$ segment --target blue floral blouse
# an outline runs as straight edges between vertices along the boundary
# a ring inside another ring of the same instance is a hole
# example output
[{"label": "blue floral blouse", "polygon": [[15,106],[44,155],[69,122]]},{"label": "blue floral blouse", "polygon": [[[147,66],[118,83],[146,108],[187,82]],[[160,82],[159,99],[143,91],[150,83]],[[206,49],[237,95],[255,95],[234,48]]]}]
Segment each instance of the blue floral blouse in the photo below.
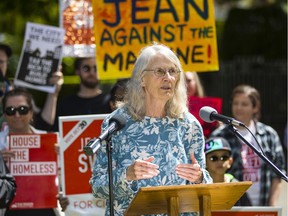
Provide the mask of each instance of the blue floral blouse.
[{"label": "blue floral blouse", "polygon": [[[114,207],[114,215],[123,215],[139,188],[150,186],[177,185],[192,184],[177,176],[175,169],[178,164],[183,163],[192,163],[190,157],[190,153],[194,152],[195,157],[203,171],[203,183],[213,183],[209,174],[205,169],[204,138],[202,128],[196,118],[190,113],[185,114],[184,119],[176,119],[167,117],[159,118],[144,117],[144,119],[137,121],[133,120],[125,108],[119,108],[109,115],[103,122],[102,127],[102,131],[106,129],[110,118],[115,115],[122,115],[127,121],[125,127],[113,135],[111,139],[113,148],[112,154]],[[102,147],[98,150],[92,176],[90,183],[95,197],[107,200],[106,215],[109,215],[109,190],[108,167],[108,160],[106,150],[106,143],[103,142]],[[128,182],[126,179],[126,169],[137,159],[146,159],[151,156],[155,158],[152,163],[158,164],[160,173],[156,176],[150,179],[146,179]]]}]

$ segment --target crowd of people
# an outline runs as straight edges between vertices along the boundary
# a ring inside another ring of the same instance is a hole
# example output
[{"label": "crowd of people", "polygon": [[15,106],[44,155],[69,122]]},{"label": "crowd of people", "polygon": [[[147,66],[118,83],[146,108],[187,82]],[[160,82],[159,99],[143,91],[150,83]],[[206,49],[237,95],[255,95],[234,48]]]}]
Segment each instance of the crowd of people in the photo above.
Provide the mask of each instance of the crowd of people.
[{"label": "crowd of people", "polygon": [[[47,94],[46,100],[40,112],[36,113],[33,95],[26,89],[16,86],[6,77],[7,63],[12,54],[11,48],[4,44],[0,44],[1,93],[1,125],[0,141],[9,134],[40,134],[59,130],[58,125],[59,116],[66,116],[96,114],[109,114],[102,123],[101,130],[104,131],[108,126],[111,118],[119,115],[125,118],[126,122],[125,126],[114,134],[111,139],[113,147],[112,162],[113,166],[113,185],[115,198],[113,208],[116,215],[122,216],[140,187],[171,185],[206,184],[225,182],[252,181],[252,185],[235,205],[246,206],[275,206],[279,196],[281,179],[266,163],[245,144],[238,140],[231,130],[228,125],[219,125],[208,137],[204,136],[202,127],[198,120],[189,112],[188,103],[189,96],[193,96],[201,98],[205,96],[205,90],[196,72],[184,72],[180,62],[175,53],[163,44],[154,43],[142,48],[134,65],[131,78],[116,81],[109,93],[104,92],[100,86],[95,58],[87,57],[75,59],[74,66],[75,74],[79,76],[80,80],[78,92],[59,99],[59,93],[64,82],[61,67],[50,77],[50,83],[56,86],[55,92]],[[276,131],[271,127],[260,122],[261,105],[260,94],[254,87],[244,84],[235,87],[232,92],[232,101],[231,108],[234,118],[244,123],[250,130],[252,134],[240,127],[236,129],[252,144],[262,149],[272,162],[285,173],[286,163],[280,139]],[[94,197],[107,200],[106,215],[109,215],[110,207],[109,202],[108,161],[105,140],[103,146],[98,152],[90,183]],[[8,209],[13,197],[4,205],[0,205],[0,215],[57,215],[57,209],[30,209],[16,210]],[[5,165],[15,153],[2,143],[0,143],[0,166]],[[68,197],[58,195],[58,199],[64,212],[69,203]],[[7,190],[17,191],[15,180],[12,175],[8,182]],[[1,177],[1,196],[2,192],[2,172]],[[10,176],[6,166],[6,175]],[[60,143],[55,143],[57,149]]]}]

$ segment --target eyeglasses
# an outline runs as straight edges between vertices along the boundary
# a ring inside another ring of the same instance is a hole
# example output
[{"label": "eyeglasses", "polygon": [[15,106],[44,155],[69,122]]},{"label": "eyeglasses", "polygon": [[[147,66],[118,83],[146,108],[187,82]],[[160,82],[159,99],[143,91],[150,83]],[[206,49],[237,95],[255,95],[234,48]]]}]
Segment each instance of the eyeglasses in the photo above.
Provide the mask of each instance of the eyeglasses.
[{"label": "eyeglasses", "polygon": [[169,75],[176,78],[179,75],[180,71],[174,68],[165,69],[163,68],[157,68],[153,69],[147,69],[143,71],[153,71],[155,76],[159,78],[162,77],[164,77],[166,75],[167,71]]},{"label": "eyeglasses", "polygon": [[81,67],[81,71],[86,72],[92,72],[90,71],[95,72],[97,71],[96,65],[92,66],[88,65],[84,65]]},{"label": "eyeglasses", "polygon": [[210,161],[215,162],[220,161],[218,160],[223,161],[227,161],[230,157],[231,156],[224,155],[220,157],[215,156],[211,156],[209,159]]},{"label": "eyeglasses", "polygon": [[9,116],[12,116],[16,114],[16,112],[17,110],[20,115],[27,115],[30,109],[30,107],[26,106],[13,107],[11,106],[12,107],[8,107],[5,109],[5,113]]}]

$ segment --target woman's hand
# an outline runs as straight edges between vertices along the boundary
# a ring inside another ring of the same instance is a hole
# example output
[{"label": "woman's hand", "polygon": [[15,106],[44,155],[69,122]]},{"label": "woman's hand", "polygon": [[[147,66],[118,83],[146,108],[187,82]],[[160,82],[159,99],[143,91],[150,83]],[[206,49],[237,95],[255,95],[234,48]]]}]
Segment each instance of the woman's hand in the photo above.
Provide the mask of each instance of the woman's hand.
[{"label": "woman's hand", "polygon": [[176,169],[176,173],[182,178],[191,182],[197,183],[201,183],[203,179],[203,174],[199,164],[198,163],[194,155],[194,153],[192,153],[191,152],[190,157],[192,161],[192,164],[181,164],[177,165]]},{"label": "woman's hand", "polygon": [[2,151],[1,149],[1,152],[3,159],[5,162],[9,160],[8,159],[12,158],[10,157],[15,157],[15,152],[7,149],[3,149]]},{"label": "woman's hand", "polygon": [[70,204],[68,197],[64,196],[63,195],[61,192],[57,195],[57,199],[59,200],[59,203],[61,207],[61,211],[62,211],[64,212],[69,204]]},{"label": "woman's hand", "polygon": [[149,157],[148,159],[144,160],[137,160],[131,165],[127,168],[126,177],[128,181],[134,180],[147,179],[157,176],[159,173],[159,166],[155,164],[151,163],[154,159],[154,157]]}]

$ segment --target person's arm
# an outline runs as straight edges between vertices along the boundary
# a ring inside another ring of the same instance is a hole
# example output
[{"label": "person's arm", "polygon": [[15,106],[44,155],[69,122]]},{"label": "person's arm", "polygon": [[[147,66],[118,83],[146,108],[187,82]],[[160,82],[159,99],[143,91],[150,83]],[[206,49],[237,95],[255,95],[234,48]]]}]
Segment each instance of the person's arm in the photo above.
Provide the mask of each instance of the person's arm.
[{"label": "person's arm", "polygon": [[14,178],[9,172],[8,168],[5,163],[1,155],[0,156],[0,208],[5,208],[9,207],[10,204],[14,198],[16,193],[16,183]]},{"label": "person's arm", "polygon": [[[187,158],[190,159],[187,164],[178,164],[176,169],[176,173],[183,179],[187,180],[187,184],[211,183],[214,182],[213,181],[209,173],[206,169],[206,161],[205,157],[204,148],[205,142],[202,128],[199,122],[195,118],[188,115],[186,123],[186,129],[185,133],[187,133],[182,137],[186,137],[183,141]],[[191,134],[194,134],[193,140]]]},{"label": "person's arm", "polygon": [[276,206],[276,203],[279,197],[281,190],[281,179],[279,178],[273,178],[272,181],[270,191],[269,202],[269,206]]},{"label": "person's arm", "polygon": [[50,79],[50,83],[52,84],[56,84],[56,90],[54,93],[50,93],[48,94],[42,111],[41,114],[42,119],[50,125],[53,125],[55,120],[56,112],[57,101],[59,93],[64,82],[63,77],[63,75],[61,71],[58,71],[54,73]]}]

